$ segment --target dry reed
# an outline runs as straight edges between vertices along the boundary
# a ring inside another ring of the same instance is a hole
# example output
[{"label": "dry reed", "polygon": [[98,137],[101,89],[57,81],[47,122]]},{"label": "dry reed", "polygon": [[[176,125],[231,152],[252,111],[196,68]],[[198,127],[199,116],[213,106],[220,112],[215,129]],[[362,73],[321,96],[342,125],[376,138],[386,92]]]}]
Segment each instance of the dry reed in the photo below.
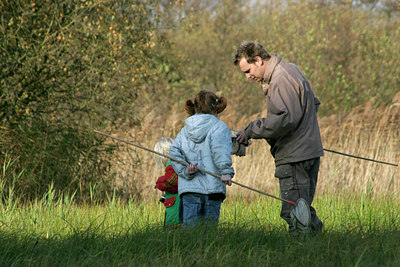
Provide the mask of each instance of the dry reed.
[{"label": "dry reed", "polygon": [[[400,104],[395,101],[391,107],[377,109],[373,107],[373,100],[362,106],[355,108],[348,116],[333,116],[319,119],[324,148],[364,157],[399,164],[400,130],[398,126],[400,110]],[[396,167],[325,152],[326,156],[322,157],[317,191],[317,195],[343,193],[350,194],[385,195],[389,194],[397,197],[400,187],[400,167]],[[116,173],[115,187],[125,193],[139,197],[155,197],[160,194],[154,187],[156,179],[163,174],[164,170],[157,168],[154,161],[152,153],[122,144],[124,146],[119,155],[120,160],[113,166]],[[275,195],[279,194],[278,182],[274,176],[274,161],[269,152],[269,146],[265,140],[252,140],[252,144],[248,148],[246,157],[233,157],[233,166],[235,170],[235,180],[246,185]],[[184,125],[184,121],[187,117],[181,106],[176,105],[166,114],[157,116],[151,112],[147,113],[140,128],[132,129],[128,132],[115,133],[119,137],[151,149],[153,149],[156,142],[160,137],[167,136],[174,138]],[[234,110],[229,106],[221,115],[220,119],[224,121],[233,129],[241,129],[246,126],[248,122],[264,115],[266,110],[248,117],[238,117]],[[257,196],[253,192],[234,185],[228,189],[228,196],[234,196],[240,194],[245,197]]]}]

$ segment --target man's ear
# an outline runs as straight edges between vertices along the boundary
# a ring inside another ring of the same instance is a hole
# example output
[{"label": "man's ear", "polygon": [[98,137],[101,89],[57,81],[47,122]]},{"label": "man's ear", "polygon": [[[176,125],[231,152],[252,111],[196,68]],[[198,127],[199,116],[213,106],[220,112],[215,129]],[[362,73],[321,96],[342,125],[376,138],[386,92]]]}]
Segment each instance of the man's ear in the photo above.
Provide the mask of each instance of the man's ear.
[{"label": "man's ear", "polygon": [[257,56],[255,58],[256,60],[255,65],[259,66],[259,67],[263,65],[264,62],[263,61],[261,57]]}]

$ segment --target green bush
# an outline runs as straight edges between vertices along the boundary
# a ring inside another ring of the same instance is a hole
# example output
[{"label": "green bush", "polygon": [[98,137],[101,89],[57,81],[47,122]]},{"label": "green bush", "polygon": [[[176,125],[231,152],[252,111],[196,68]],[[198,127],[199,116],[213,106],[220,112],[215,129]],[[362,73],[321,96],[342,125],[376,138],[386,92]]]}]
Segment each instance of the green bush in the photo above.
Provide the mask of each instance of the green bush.
[{"label": "green bush", "polygon": [[17,171],[25,170],[18,182],[19,187],[15,191],[28,197],[39,195],[46,191],[51,183],[58,190],[78,191],[83,194],[88,191],[88,185],[92,182],[105,182],[110,162],[105,152],[112,152],[112,148],[85,130],[94,128],[117,127],[125,122],[132,124],[140,123],[140,118],[137,114],[138,106],[137,95],[153,74],[157,55],[152,47],[157,43],[158,36],[155,32],[158,19],[154,2],[136,0],[116,1],[42,1],[14,0],[0,2],[0,124],[2,128],[0,139],[0,157],[4,162],[6,153],[19,160],[13,165]]}]

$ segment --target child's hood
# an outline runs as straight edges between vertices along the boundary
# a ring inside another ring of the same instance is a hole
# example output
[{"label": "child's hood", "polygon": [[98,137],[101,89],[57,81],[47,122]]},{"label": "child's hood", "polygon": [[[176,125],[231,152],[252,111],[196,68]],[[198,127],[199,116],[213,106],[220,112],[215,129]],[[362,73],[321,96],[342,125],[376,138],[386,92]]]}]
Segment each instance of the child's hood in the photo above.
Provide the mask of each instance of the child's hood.
[{"label": "child's hood", "polygon": [[195,143],[199,143],[202,142],[210,130],[215,126],[218,121],[217,117],[213,115],[207,114],[195,114],[185,120],[186,129],[185,133],[189,139]]}]

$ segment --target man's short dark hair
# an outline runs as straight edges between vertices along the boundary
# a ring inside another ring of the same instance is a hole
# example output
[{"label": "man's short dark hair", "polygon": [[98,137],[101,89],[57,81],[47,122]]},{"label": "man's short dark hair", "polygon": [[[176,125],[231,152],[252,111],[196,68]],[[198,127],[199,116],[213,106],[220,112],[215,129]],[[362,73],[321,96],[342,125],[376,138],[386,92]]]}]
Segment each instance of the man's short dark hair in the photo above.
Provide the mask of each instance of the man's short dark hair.
[{"label": "man's short dark hair", "polygon": [[261,44],[249,41],[244,41],[239,47],[235,55],[234,61],[234,65],[238,65],[240,61],[243,57],[246,59],[247,63],[251,64],[256,62],[256,57],[258,56],[262,58],[260,59],[266,60],[270,58],[271,57]]}]

